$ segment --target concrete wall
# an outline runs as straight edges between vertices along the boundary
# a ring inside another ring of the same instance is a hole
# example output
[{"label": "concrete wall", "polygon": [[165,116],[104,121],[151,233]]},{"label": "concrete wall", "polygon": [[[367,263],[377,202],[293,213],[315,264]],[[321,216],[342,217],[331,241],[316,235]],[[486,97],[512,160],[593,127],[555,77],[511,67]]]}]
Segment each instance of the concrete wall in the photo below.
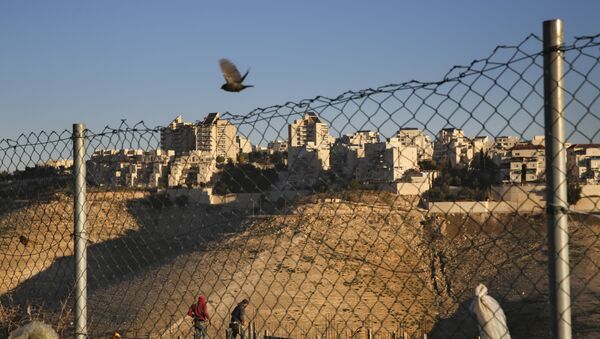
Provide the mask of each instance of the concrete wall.
[{"label": "concrete wall", "polygon": [[215,195],[211,196],[211,204],[230,204],[234,205],[239,208],[251,208],[258,207],[261,202],[261,198],[263,194],[259,193],[238,193],[236,194],[229,194],[222,196]]},{"label": "concrete wall", "polygon": [[544,210],[546,204],[542,205],[534,203],[523,203],[504,201],[458,201],[454,202],[434,202],[428,204],[429,213],[450,214],[490,213],[517,213],[521,214],[542,213]]},{"label": "concrete wall", "polygon": [[593,212],[600,212],[600,185],[583,185],[581,192],[581,197],[576,204],[570,207],[578,211]]},{"label": "concrete wall", "polygon": [[239,208],[249,208],[258,207],[263,196],[271,202],[276,202],[278,199],[282,198],[288,201],[293,201],[296,197],[307,195],[310,191],[300,190],[267,191],[263,193],[232,193],[224,195],[217,195],[212,193],[212,189],[208,188],[203,189],[181,188],[170,188],[162,190],[172,199],[174,199],[178,196],[183,195],[187,196],[189,202],[214,205],[225,204],[231,204]]},{"label": "concrete wall", "polygon": [[431,183],[429,182],[414,183],[408,182],[396,182],[394,183],[386,184],[385,189],[402,196],[420,195],[427,191],[431,188]]},{"label": "concrete wall", "polygon": [[596,196],[597,197],[582,197],[582,198],[578,200],[576,204],[571,206],[571,208],[577,211],[590,212],[600,212],[600,197]]},{"label": "concrete wall", "polygon": [[453,202],[436,202],[428,203],[428,208],[430,213],[434,213],[449,214],[449,213],[456,214],[480,213],[484,213],[488,212],[488,201],[479,202],[481,201],[455,201]]},{"label": "concrete wall", "polygon": [[[455,213],[459,214],[470,213],[540,213],[544,212],[546,204],[545,197],[546,192],[545,185],[504,185],[502,186],[494,186],[492,189],[493,198],[499,201],[488,201],[476,202],[468,201],[446,202],[435,202],[427,204],[431,213]],[[580,211],[595,212],[600,211],[600,185],[582,185],[581,199],[574,205],[570,208]]]},{"label": "concrete wall", "polygon": [[537,205],[545,204],[546,186],[542,184],[534,184],[530,185],[510,185],[492,186],[492,196],[494,200],[501,201],[510,201],[520,203],[533,203]]},{"label": "concrete wall", "polygon": [[593,185],[589,184],[591,185],[585,185],[581,186],[581,197],[600,197],[600,185]]}]

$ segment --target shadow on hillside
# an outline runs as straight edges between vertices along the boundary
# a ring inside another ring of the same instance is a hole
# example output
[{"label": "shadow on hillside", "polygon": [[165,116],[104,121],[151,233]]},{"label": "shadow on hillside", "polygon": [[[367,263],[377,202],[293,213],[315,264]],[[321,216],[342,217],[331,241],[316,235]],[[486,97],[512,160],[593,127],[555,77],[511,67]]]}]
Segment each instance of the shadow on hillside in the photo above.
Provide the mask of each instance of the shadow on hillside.
[{"label": "shadow on hillside", "polygon": [[[139,229],[134,231],[130,230],[120,237],[95,244],[88,244],[88,295],[92,295],[94,291],[133,278],[139,274],[157,266],[163,265],[176,257],[195,252],[201,252],[231,236],[244,230],[249,212],[224,206],[193,205],[178,206],[174,204],[159,206],[148,202],[148,198],[127,201],[127,208],[137,221]],[[56,259],[49,267],[22,283],[11,292],[0,296],[0,301],[5,305],[19,306],[22,311],[29,305],[40,305],[46,313],[57,313],[63,300],[69,298],[74,285],[74,256],[64,256]],[[123,227],[123,220],[105,220],[105,227],[117,229]]]}]

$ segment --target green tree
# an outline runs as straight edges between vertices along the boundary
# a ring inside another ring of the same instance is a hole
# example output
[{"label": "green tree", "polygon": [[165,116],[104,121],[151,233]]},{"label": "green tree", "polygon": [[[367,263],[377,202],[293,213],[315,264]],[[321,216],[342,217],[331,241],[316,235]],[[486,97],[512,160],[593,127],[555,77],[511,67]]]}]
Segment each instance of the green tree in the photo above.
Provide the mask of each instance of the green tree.
[{"label": "green tree", "polygon": [[243,165],[243,164],[248,164],[250,159],[248,154],[244,153],[240,153],[239,155],[238,153],[238,163]]},{"label": "green tree", "polygon": [[213,192],[219,195],[224,195],[229,193],[229,190],[227,186],[224,182],[220,181],[219,181],[214,185]]},{"label": "green tree", "polygon": [[223,171],[219,180],[215,186],[215,190],[217,190],[217,184],[221,191],[226,188],[227,193],[249,193],[270,190],[271,186],[277,182],[278,176],[275,169],[259,169],[251,164],[235,164],[229,163],[224,166]]},{"label": "green tree", "polygon": [[[487,154],[479,153],[471,162],[470,166],[456,167],[452,167],[449,162],[444,162],[439,165],[439,175],[434,181],[428,198],[434,201],[459,199],[464,200],[483,200],[487,199],[492,186],[498,182],[499,176],[499,168]],[[449,186],[458,186],[462,188],[455,194],[450,191]]]}]

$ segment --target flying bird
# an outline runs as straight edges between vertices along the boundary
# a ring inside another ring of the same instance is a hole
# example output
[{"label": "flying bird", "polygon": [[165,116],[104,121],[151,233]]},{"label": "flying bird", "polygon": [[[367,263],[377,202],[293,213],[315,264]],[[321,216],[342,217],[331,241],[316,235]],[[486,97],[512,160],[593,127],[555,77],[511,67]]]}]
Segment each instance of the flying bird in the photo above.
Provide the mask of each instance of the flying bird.
[{"label": "flying bird", "polygon": [[470,307],[470,311],[475,314],[479,325],[480,339],[510,339],[511,337],[507,325],[506,317],[498,302],[492,297],[488,295],[488,290],[486,286],[480,283],[475,289],[474,297]]},{"label": "flying bird", "polygon": [[230,61],[226,59],[222,59],[219,61],[221,70],[226,81],[226,83],[221,86],[221,90],[222,89],[229,92],[239,92],[246,88],[255,86],[251,85],[244,85],[243,82],[248,74],[249,70],[242,76],[235,65]]}]

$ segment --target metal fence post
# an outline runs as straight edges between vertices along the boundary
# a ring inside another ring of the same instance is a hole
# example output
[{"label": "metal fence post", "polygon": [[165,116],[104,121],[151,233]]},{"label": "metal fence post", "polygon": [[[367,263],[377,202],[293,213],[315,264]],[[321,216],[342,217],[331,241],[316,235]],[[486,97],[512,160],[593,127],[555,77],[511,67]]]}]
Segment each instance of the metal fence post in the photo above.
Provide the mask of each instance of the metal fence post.
[{"label": "metal fence post", "polygon": [[566,155],[564,140],[563,94],[563,52],[559,50],[563,43],[563,22],[559,19],[543,21],[544,78],[545,145],[546,149],[547,216],[548,236],[549,266],[552,330],[553,337],[563,339],[571,338],[570,280],[567,214],[568,210],[567,190]]},{"label": "metal fence post", "polygon": [[85,156],[86,152],[85,141],[85,124],[73,124],[73,149],[74,153],[73,162],[74,190],[74,219],[75,227],[74,231],[75,249],[75,307],[74,311],[75,321],[75,338],[87,338],[87,239],[86,228],[87,210],[86,187],[86,171]]}]

